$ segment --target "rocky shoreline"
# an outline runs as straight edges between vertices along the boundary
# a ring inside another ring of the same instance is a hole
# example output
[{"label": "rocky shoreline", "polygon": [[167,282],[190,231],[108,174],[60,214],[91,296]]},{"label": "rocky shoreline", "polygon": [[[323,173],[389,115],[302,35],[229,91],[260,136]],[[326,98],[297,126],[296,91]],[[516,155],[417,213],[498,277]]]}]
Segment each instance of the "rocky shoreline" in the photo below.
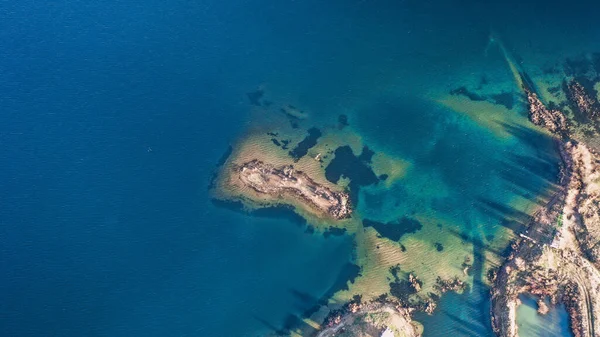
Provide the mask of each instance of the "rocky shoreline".
[{"label": "rocky shoreline", "polygon": [[[437,294],[429,293],[429,298],[418,301],[410,301],[408,296],[421,291],[422,282],[410,272],[407,280],[399,280],[403,296],[398,297],[392,289],[392,295],[384,294],[371,301],[365,302],[358,295],[338,309],[330,311],[323,321],[322,328],[315,336],[319,337],[342,336],[354,337],[371,336],[379,336],[388,328],[397,335],[409,337],[417,337],[422,335],[422,325],[412,321],[412,314],[419,312],[424,312],[432,315],[437,306],[437,301],[441,295],[449,291],[462,292],[467,288],[467,284],[458,278],[446,279],[438,277],[434,288]],[[369,334],[364,331],[365,325],[364,316],[374,317],[385,311],[388,315],[395,315],[396,319],[388,323],[369,327]]]},{"label": "rocky shoreline", "polygon": [[[556,136],[562,162],[560,182],[560,188],[546,205],[534,214],[528,228],[512,245],[512,252],[500,269],[492,277],[494,284],[492,291],[492,327],[497,336],[508,337],[518,336],[518,328],[516,324],[516,311],[519,304],[518,295],[528,293],[543,298],[549,298],[551,304],[564,303],[569,314],[573,336],[597,337],[600,332],[600,273],[593,263],[597,261],[594,248],[598,246],[596,233],[600,232],[600,222],[598,218],[600,163],[597,156],[584,144],[571,139],[567,118],[560,110],[546,108],[531,87],[524,85],[523,89],[529,105],[529,118],[534,124],[545,128]],[[582,86],[573,81],[569,85],[569,100],[590,115],[596,114],[593,109],[598,103],[586,96]],[[541,312],[549,310],[540,305]]]},{"label": "rocky shoreline", "polygon": [[362,302],[360,296],[355,296],[354,299],[346,304],[340,309],[332,311],[326,318],[323,325],[325,327],[315,337],[321,337],[346,336],[350,337],[379,336],[386,330],[393,332],[395,336],[418,337],[422,335],[422,329],[417,323],[412,321],[411,314],[416,309],[404,307],[401,303],[390,298],[382,294],[379,298],[369,302]]}]

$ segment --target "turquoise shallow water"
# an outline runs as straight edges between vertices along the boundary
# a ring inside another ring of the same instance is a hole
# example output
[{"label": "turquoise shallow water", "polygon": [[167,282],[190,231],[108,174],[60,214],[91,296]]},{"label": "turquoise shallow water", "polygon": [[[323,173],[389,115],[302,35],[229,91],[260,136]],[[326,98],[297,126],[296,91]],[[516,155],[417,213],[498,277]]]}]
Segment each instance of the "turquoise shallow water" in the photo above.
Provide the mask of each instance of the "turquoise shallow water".
[{"label": "turquoise shallow water", "polygon": [[[533,199],[556,173],[550,141],[515,127],[509,140],[500,140],[465,117],[432,102],[431,89],[447,92],[461,85],[476,86],[484,73],[492,89],[507,90],[514,86],[501,56],[488,39],[494,31],[526,66],[540,65],[570,52],[593,51],[600,40],[594,19],[597,4],[581,2],[580,6],[533,1],[332,1],[325,3],[317,1],[148,1],[143,4],[62,0],[51,3],[7,2],[0,5],[1,26],[0,85],[1,198],[5,205],[0,211],[0,268],[5,272],[0,284],[0,325],[7,336],[59,335],[64,336],[254,336],[285,327],[332,288],[353,254],[351,237],[321,237],[282,217],[255,217],[229,211],[211,204],[206,188],[220,155],[252,122],[246,93],[262,85],[271,99],[303,107],[315,125],[334,123],[341,112],[349,115],[349,121],[369,143],[409,161],[417,169],[388,190],[365,188],[361,195],[361,211],[376,220],[387,221],[412,212],[441,215],[476,243],[503,227],[505,215],[522,216],[506,204],[514,194]],[[442,301],[438,314],[423,318],[428,336],[488,334],[486,288],[477,283],[465,296],[450,295]],[[474,250],[476,279],[483,277],[481,247]]]},{"label": "turquoise shallow water", "polygon": [[564,305],[558,305],[554,307],[550,306],[550,311],[544,315],[539,315],[537,312],[538,308],[535,297],[522,295],[520,298],[522,302],[521,306],[517,309],[517,322],[519,329],[519,335],[526,337],[546,336],[551,337],[565,337],[572,336],[569,327],[569,317]]},{"label": "turquoise shallow water", "polygon": [[[463,295],[450,295],[440,303],[440,312],[432,317],[419,316],[425,326],[425,336],[437,336],[455,333],[462,335],[493,335],[490,329],[488,287],[484,285],[487,271],[484,267],[485,254],[490,252],[489,244],[505,235],[501,228],[517,231],[521,230],[528,219],[523,209],[511,203],[516,197],[523,197],[531,203],[555,181],[558,171],[554,144],[549,138],[531,130],[507,139],[500,139],[468,118],[459,116],[445,108],[404,98],[399,98],[376,104],[359,118],[359,124],[367,138],[375,143],[384,144],[386,151],[394,153],[410,160],[412,166],[404,179],[389,189],[379,189],[365,190],[360,209],[367,217],[382,221],[388,221],[407,214],[437,219],[438,226],[428,226],[423,229],[433,240],[441,240],[438,232],[464,236],[463,241],[474,245],[468,251],[473,260],[474,285]],[[439,259],[445,258],[445,252],[439,252]],[[503,255],[503,251],[496,251],[491,255]],[[446,247],[452,250],[461,247]]]}]

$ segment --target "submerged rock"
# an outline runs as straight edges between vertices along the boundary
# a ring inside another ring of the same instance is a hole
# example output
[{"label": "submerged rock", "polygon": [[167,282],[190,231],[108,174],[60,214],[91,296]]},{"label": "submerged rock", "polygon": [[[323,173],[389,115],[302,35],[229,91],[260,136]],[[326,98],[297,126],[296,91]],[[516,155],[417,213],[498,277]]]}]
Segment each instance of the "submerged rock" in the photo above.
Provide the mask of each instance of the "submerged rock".
[{"label": "submerged rock", "polygon": [[529,118],[533,124],[544,127],[553,133],[560,135],[567,133],[567,121],[564,115],[561,111],[549,109],[542,103],[537,94],[526,89],[527,98],[529,105]]}]

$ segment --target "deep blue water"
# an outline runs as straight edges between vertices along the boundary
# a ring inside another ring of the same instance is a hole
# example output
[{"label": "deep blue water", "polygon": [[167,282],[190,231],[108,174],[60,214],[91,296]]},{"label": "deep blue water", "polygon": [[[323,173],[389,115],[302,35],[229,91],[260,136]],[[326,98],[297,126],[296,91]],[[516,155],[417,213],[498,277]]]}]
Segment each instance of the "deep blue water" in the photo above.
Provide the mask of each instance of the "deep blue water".
[{"label": "deep blue water", "polygon": [[[331,108],[345,105],[348,98],[362,97],[379,85],[423,71],[421,84],[433,73],[468,63],[462,56],[482,52],[492,26],[512,37],[514,46],[556,46],[556,34],[540,42],[517,38],[530,26],[530,36],[568,31],[581,41],[597,34],[590,17],[594,11],[584,6],[571,11],[544,5],[548,2],[484,2],[456,1],[437,4],[408,1],[297,2],[293,1],[147,1],[140,3],[109,1],[68,1],[39,2],[27,0],[0,4],[0,201],[0,325],[5,336],[248,336],[281,327],[290,315],[299,315],[332,287],[352,254],[351,238],[306,234],[304,228],[284,219],[250,217],[213,206],[205,189],[219,157],[250,121],[245,93],[264,83],[280,97],[290,97],[326,117]],[[546,18],[532,24],[528,15],[540,9]],[[566,28],[558,29],[554,21],[560,19]],[[515,13],[510,24],[501,19]]]}]

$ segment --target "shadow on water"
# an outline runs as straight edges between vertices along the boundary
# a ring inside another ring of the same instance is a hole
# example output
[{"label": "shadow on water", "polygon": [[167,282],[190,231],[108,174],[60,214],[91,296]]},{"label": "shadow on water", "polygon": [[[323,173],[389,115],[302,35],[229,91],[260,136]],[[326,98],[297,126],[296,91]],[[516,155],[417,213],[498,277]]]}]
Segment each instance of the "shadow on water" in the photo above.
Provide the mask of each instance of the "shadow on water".
[{"label": "shadow on water", "polygon": [[467,232],[463,233],[451,229],[452,234],[472,243],[473,247],[473,262],[471,269],[473,280],[472,286],[465,290],[464,294],[448,293],[442,296],[438,311],[431,316],[420,313],[414,317],[425,325],[424,337],[445,335],[451,331],[453,336],[494,336],[491,326],[489,288],[483,283],[485,256],[485,251],[492,251],[496,254],[502,253],[493,250],[484,243],[477,228],[466,218],[465,228]]},{"label": "shadow on water", "polygon": [[[471,244],[476,248],[473,254],[480,254],[483,258],[485,257],[484,252],[488,252],[503,258],[507,257],[510,251],[509,246],[504,250],[500,250],[493,248],[486,244],[483,238],[479,237],[479,235],[475,236],[466,232],[459,232],[458,230],[451,228],[447,228],[449,234],[461,239],[465,244]],[[474,266],[470,269],[473,273],[475,271]]]},{"label": "shadow on water", "polygon": [[520,143],[526,144],[530,148],[535,150],[538,157],[544,160],[551,162],[557,158],[557,144],[550,136],[538,130],[520,125],[515,124],[501,123],[501,125],[504,129],[507,132],[512,136],[518,139]]},{"label": "shadow on water", "polygon": [[263,318],[253,315],[252,314],[253,318],[259,322],[273,334],[277,336],[290,336],[290,331],[297,329],[302,329],[302,331],[311,331],[316,330],[311,326],[302,320],[303,319],[297,315],[293,314],[288,314],[283,321],[282,328],[278,328],[274,325]]},{"label": "shadow on water", "polygon": [[506,155],[507,159],[502,160],[496,165],[498,172],[498,176],[508,183],[513,192],[533,202],[537,202],[541,199],[546,199],[556,193],[559,187],[556,184],[559,178],[559,174],[560,160],[557,141],[535,129],[528,128],[518,125],[505,124],[502,124],[506,131],[533,150],[534,155],[526,155],[513,153]]},{"label": "shadow on water", "polygon": [[[557,191],[555,184],[558,179],[558,165],[554,165],[547,163],[543,163],[532,157],[528,157],[511,155],[508,161],[503,161],[498,163],[498,176],[506,182],[513,190],[513,192],[529,200],[534,202],[540,198],[547,198]],[[547,171],[540,171],[543,166]]]},{"label": "shadow on water", "polygon": [[252,315],[254,319],[261,323],[264,326],[269,330],[279,336],[285,336],[287,332],[284,330],[278,328],[264,319],[255,315]]},{"label": "shadow on water", "polygon": [[517,234],[526,229],[527,225],[531,218],[531,216],[513,207],[508,206],[486,198],[481,197],[476,199],[475,205],[476,209],[485,215],[493,218],[502,226]]},{"label": "shadow on water", "polygon": [[552,163],[558,159],[558,141],[551,136],[536,129],[516,124],[502,123],[501,125],[507,133],[518,139],[519,143],[525,144],[526,146],[535,151],[537,157],[542,160]]},{"label": "shadow on water", "polygon": [[322,306],[327,305],[331,297],[340,290],[348,290],[348,282],[353,283],[356,278],[360,275],[360,267],[351,263],[347,263],[340,271],[330,288],[319,298],[308,293],[294,288],[289,288],[288,290],[295,300],[294,307],[303,314],[299,315],[289,313],[284,320],[281,327],[279,328],[268,322],[255,316],[255,318],[273,332],[279,335],[289,335],[289,331],[300,328],[304,331],[314,329],[304,322],[302,318],[308,318],[319,310]]}]

